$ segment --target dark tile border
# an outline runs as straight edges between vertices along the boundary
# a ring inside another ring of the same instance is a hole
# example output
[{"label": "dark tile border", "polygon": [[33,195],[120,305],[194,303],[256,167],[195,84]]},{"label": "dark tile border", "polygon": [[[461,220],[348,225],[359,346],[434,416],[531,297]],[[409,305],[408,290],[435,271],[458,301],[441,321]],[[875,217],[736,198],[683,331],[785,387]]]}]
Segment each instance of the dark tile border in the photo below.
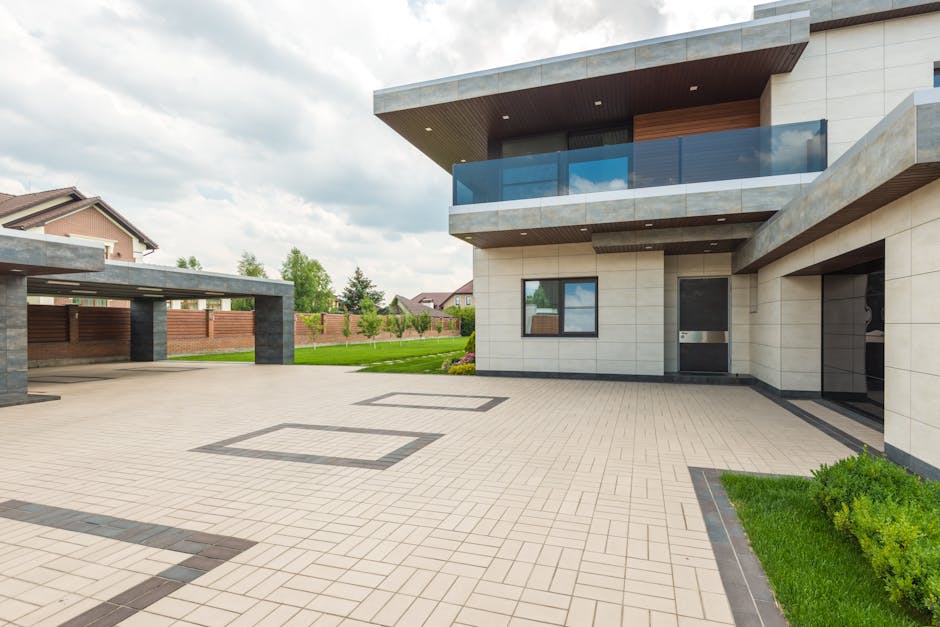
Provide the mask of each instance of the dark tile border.
[{"label": "dark tile border", "polygon": [[825,398],[819,398],[814,400],[818,404],[877,432],[884,433],[884,424],[877,421],[861,413]]},{"label": "dark tile border", "polygon": [[788,400],[767,390],[761,386],[754,386],[753,389],[760,394],[794,415],[811,425],[855,452],[860,453],[867,448],[872,451],[881,452],[877,449],[868,445],[850,434],[817,417],[809,412],[799,407]]},{"label": "dark tile border", "polygon": [[[486,412],[507,400],[510,397],[497,397],[486,395],[461,395],[406,392],[391,392],[380,396],[353,403],[352,405],[420,409],[431,409],[436,410]],[[451,398],[467,398],[490,399],[475,408],[457,407],[445,407],[429,405],[381,403],[378,401],[395,396],[405,396]]]},{"label": "dark tile border", "polygon": [[604,381],[690,384],[707,385],[754,385],[757,380],[750,375],[706,374],[669,373],[662,375],[638,375],[599,373],[538,372],[490,370],[476,370],[476,376],[518,378]]},{"label": "dark tile border", "polygon": [[10,395],[0,396],[0,408],[10,407],[29,404],[51,401],[61,400],[61,396],[48,394],[30,393],[31,394]]},{"label": "dark tile border", "polygon": [[[399,462],[443,436],[444,434],[333,426],[284,423],[192,449],[191,452],[199,452],[282,461],[383,470]],[[246,448],[238,448],[231,445],[276,431],[289,428],[404,437],[410,437],[414,440],[377,460],[371,460],[323,456],[311,454],[301,454]]]},{"label": "dark tile border", "polygon": [[145,372],[165,373],[182,372],[207,369],[205,367],[181,367],[159,366],[157,367],[144,367],[122,368],[118,370],[122,371]]},{"label": "dark tile border", "polygon": [[739,519],[720,481],[722,470],[705,468],[688,467],[697,498],[705,519],[706,529],[717,561],[722,582],[728,597],[735,623],[739,626],[784,626],[788,624],[777,604],[759,560],[752,550]]},{"label": "dark tile border", "polygon": [[43,384],[70,384],[90,382],[95,381],[110,380],[114,377],[91,376],[79,375],[41,375],[37,377],[28,379],[28,383],[32,384],[36,383]]},{"label": "dark tile border", "polygon": [[165,549],[191,554],[189,558],[132,587],[67,621],[62,624],[69,627],[92,625],[103,627],[117,624],[256,544],[254,541],[125,519],[15,500],[0,502],[0,517],[43,526],[77,532],[154,548]]}]

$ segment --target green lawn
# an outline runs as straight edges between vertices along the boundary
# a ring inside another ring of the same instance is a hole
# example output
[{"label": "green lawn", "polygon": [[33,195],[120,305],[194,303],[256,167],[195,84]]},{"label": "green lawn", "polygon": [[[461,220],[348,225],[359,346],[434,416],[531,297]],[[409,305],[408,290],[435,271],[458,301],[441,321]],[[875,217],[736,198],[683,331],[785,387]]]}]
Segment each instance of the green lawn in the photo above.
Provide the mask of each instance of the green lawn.
[{"label": "green lawn", "polygon": [[360,372],[379,372],[441,374],[446,374],[447,371],[441,369],[441,365],[445,359],[463,355],[463,349],[442,355],[434,355],[409,358],[395,363],[385,364],[379,364],[368,366],[360,370]]},{"label": "green lawn", "polygon": [[[462,352],[467,342],[465,337],[449,337],[440,339],[408,340],[401,343],[394,341],[378,342],[374,347],[370,344],[331,345],[314,348],[299,348],[295,350],[295,364],[316,365],[368,365],[391,360],[426,356],[434,354]],[[185,361],[215,361],[248,362],[254,361],[254,351],[221,353],[176,357],[171,359]],[[438,367],[446,357],[442,355],[438,361]]]},{"label": "green lawn", "polygon": [[725,473],[721,480],[734,506],[756,554],[760,560],[788,620],[794,627],[812,625],[826,626],[843,625],[915,625],[929,623],[929,619],[912,614],[890,601],[881,581],[874,573],[854,540],[837,531],[812,496],[813,483],[808,479],[755,477]]}]

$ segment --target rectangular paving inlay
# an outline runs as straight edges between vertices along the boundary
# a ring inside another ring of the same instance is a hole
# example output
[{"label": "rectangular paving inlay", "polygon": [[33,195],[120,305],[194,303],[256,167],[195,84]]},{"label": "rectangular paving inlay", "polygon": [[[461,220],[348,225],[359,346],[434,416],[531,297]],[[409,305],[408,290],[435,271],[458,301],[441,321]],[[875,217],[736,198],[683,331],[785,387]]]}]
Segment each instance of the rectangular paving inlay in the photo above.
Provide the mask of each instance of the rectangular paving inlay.
[{"label": "rectangular paving inlay", "polygon": [[440,409],[458,411],[465,411],[486,412],[507,400],[509,397],[500,397],[481,395],[461,395],[395,392],[386,394],[354,403],[354,405],[384,407],[424,409]]},{"label": "rectangular paving inlay", "polygon": [[105,626],[117,624],[234,557],[257,543],[249,540],[154,524],[15,500],[0,502],[0,518],[99,537],[105,539],[123,542],[170,552],[189,554],[187,558],[132,586],[61,624],[70,626],[87,625]]},{"label": "rectangular paving inlay", "polygon": [[[408,457],[445,434],[332,426],[284,423],[196,448],[191,451],[283,461],[383,470]],[[251,440],[250,447],[236,447],[231,445]]]},{"label": "rectangular paving inlay", "polygon": [[70,384],[95,381],[107,380],[111,377],[89,376],[67,375],[48,375],[30,378],[28,383],[62,384]]}]

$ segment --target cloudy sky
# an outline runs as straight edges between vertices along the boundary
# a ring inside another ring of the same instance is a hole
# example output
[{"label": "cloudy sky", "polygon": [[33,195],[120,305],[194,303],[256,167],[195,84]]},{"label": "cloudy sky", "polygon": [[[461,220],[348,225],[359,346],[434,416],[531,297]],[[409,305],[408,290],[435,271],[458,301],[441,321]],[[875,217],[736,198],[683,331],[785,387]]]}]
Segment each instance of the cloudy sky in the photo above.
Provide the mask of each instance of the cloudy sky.
[{"label": "cloudy sky", "polygon": [[76,185],[87,195],[101,195],[162,246],[147,261],[170,265],[178,255],[196,255],[207,269],[232,273],[241,251],[253,251],[274,276],[291,245],[322,261],[339,290],[357,264],[391,296],[454,289],[471,277],[471,247],[446,235],[450,177],[371,114],[374,89],[749,19],[753,3],[736,0],[321,0],[0,0],[0,41],[4,41],[0,80],[0,191],[13,193]]}]

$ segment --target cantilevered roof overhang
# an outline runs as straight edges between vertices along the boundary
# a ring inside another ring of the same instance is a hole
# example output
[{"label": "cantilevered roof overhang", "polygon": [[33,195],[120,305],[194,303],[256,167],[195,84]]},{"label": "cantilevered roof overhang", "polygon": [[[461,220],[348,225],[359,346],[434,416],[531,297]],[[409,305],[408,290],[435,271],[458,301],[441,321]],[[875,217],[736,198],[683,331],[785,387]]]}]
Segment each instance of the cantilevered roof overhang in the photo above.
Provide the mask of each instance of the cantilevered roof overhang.
[{"label": "cantilevered roof overhang", "polygon": [[637,114],[760,97],[770,75],[792,71],[809,39],[809,12],[802,11],[704,30],[643,41],[376,91],[374,95],[374,114],[450,173],[453,163],[488,159],[489,140],[569,128],[588,128],[626,121]]},{"label": "cantilevered roof overhang", "polygon": [[940,177],[940,88],[915,92],[900,104],[840,158],[775,215],[761,226],[754,235],[737,249],[733,257],[733,268],[736,273],[752,272],[908,194]]},{"label": "cantilevered roof overhang", "polygon": [[754,9],[754,18],[760,18],[806,10],[810,11],[810,31],[817,31],[834,29],[940,11],[940,2],[929,0],[779,0],[756,5]]},{"label": "cantilevered roof overhang", "polygon": [[13,274],[23,276],[29,276],[41,274],[83,272],[96,271],[104,268],[104,245],[88,242],[79,242],[71,238],[38,234],[0,228],[0,274]]},{"label": "cantilevered roof overhang", "polygon": [[224,298],[270,296],[293,297],[293,283],[285,281],[221,274],[128,262],[104,261],[102,271],[73,274],[49,275],[30,277],[27,282],[27,292],[33,295],[57,295],[75,297],[169,300],[207,298]]}]

